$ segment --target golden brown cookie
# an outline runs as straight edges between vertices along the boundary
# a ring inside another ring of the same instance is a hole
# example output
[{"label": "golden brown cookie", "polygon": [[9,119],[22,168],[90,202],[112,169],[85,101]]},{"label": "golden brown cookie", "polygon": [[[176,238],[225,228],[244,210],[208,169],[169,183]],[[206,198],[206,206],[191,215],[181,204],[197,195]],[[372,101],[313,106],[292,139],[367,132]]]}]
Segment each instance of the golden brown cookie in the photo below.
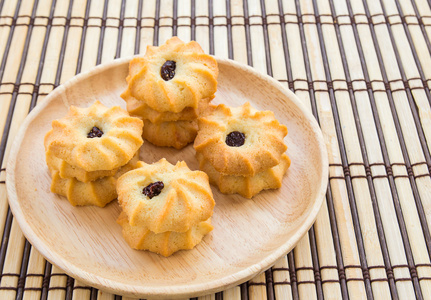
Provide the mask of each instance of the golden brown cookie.
[{"label": "golden brown cookie", "polygon": [[218,172],[224,175],[247,176],[253,176],[279,164],[282,156],[287,148],[284,142],[284,138],[287,134],[287,128],[276,120],[272,111],[257,111],[248,102],[243,105],[235,108],[231,108],[223,104],[218,105],[211,113],[198,119],[199,129],[194,145],[196,152],[203,156],[214,168]]},{"label": "golden brown cookie", "polygon": [[130,247],[139,250],[148,250],[157,253],[166,257],[177,251],[185,249],[191,249],[201,242],[202,238],[212,230],[213,228],[209,219],[191,227],[190,229],[185,232],[174,232],[170,231],[157,234],[148,230],[148,228],[140,226],[130,226],[126,213],[122,212],[117,221],[122,227],[123,236]]},{"label": "golden brown cookie", "polygon": [[[60,159],[53,155],[52,155],[49,150],[46,154],[46,160],[48,167],[52,171],[58,171],[60,178],[74,178],[82,182],[87,182],[94,181],[103,177],[115,176],[115,174],[119,171],[120,167],[112,170],[108,170],[92,171],[88,172],[81,168],[72,166],[65,161]],[[135,165],[139,159],[139,153],[137,152],[128,163]]]},{"label": "golden brown cookie", "polygon": [[193,41],[186,43],[182,42],[179,38],[173,37],[164,44],[158,47],[148,45],[146,53],[143,57],[137,57],[131,60],[129,67],[129,76],[127,77],[128,87],[128,91],[130,95],[156,111],[179,113],[188,107],[196,109],[200,100],[205,98],[212,97],[216,91],[217,87],[218,68],[217,62],[212,56],[205,54],[197,42]]},{"label": "golden brown cookie", "polygon": [[210,161],[204,159],[203,156],[198,154],[197,157],[200,164],[199,168],[207,174],[211,183],[217,185],[220,191],[225,194],[239,194],[244,197],[251,198],[263,190],[270,189],[276,189],[281,187],[283,177],[289,167],[291,162],[288,156],[284,153],[281,157],[280,163],[273,167],[263,171],[253,176],[247,176],[225,175],[218,172],[214,168],[209,162]]},{"label": "golden brown cookie", "polygon": [[52,122],[52,129],[46,134],[44,143],[46,151],[59,158],[65,161],[72,166],[83,169],[87,172],[105,170],[112,170],[127,164],[135,154],[143,143],[142,137],[142,132],[143,122],[138,118],[129,116],[128,112],[117,106],[109,108],[97,101],[88,108],[80,108],[71,106],[68,114],[63,118]]},{"label": "golden brown cookie", "polygon": [[189,121],[196,120],[207,109],[210,102],[214,97],[213,96],[200,100],[197,108],[188,107],[184,108],[181,112],[177,113],[172,112],[168,111],[164,112],[160,112],[151,108],[142,101],[140,101],[135,98],[131,96],[129,91],[125,91],[121,96],[127,103],[127,109],[129,113],[133,116],[138,117],[143,120],[148,120],[153,123],[169,122],[178,121]]},{"label": "golden brown cookie", "polygon": [[143,138],[153,144],[157,146],[173,147],[177,149],[181,149],[189,144],[193,142],[196,136],[198,128],[197,121],[186,121],[166,122],[158,123],[154,124],[147,120],[144,120]]},{"label": "golden brown cookie", "polygon": [[80,206],[93,205],[103,207],[117,197],[116,188],[116,182],[118,177],[136,167],[136,162],[133,160],[118,170],[118,172],[113,176],[103,177],[94,181],[86,182],[82,182],[74,178],[61,178],[58,171],[52,169],[51,173],[52,180],[51,184],[51,192],[61,195],[67,198],[70,203],[74,206]]},{"label": "golden brown cookie", "polygon": [[127,214],[130,225],[144,227],[155,233],[160,233],[168,231],[185,232],[197,224],[210,218],[215,204],[207,175],[200,171],[191,171],[185,162],[179,162],[175,165],[170,164],[165,158],[153,164],[147,164],[143,162],[138,162],[138,168],[126,173],[118,179],[117,185],[118,199],[123,211]]}]

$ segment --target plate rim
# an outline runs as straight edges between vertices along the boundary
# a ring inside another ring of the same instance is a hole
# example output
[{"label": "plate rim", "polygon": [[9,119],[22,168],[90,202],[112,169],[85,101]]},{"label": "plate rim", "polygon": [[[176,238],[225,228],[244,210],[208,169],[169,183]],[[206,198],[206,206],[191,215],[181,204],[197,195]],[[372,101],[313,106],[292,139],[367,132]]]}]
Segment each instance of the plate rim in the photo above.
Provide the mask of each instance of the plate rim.
[{"label": "plate rim", "polygon": [[[289,240],[258,262],[229,275],[221,277],[210,282],[177,286],[137,286],[112,280],[104,277],[100,274],[91,273],[68,262],[60,255],[47,249],[43,240],[38,237],[26,220],[19,204],[15,183],[15,169],[18,153],[28,126],[50,102],[54,100],[56,96],[69,86],[73,86],[75,82],[117,66],[128,62],[132,59],[142,55],[135,55],[114,60],[94,67],[85,72],[76,75],[50,92],[42,103],[38,103],[21,124],[19,131],[14,140],[10,151],[6,171],[6,187],[9,206],[25,237],[42,255],[46,260],[62,269],[66,274],[86,284],[112,293],[131,296],[148,297],[160,296],[167,297],[193,297],[219,291],[243,283],[269,268],[280,258],[292,250],[314,223],[325,199],[328,182],[329,166],[327,151],[321,130],[315,118],[295,94],[271,76],[264,74],[251,67],[226,58],[215,57],[218,63],[227,64],[243,70],[262,80],[268,81],[293,102],[309,122],[311,128],[317,139],[320,151],[320,157],[322,164],[321,179],[315,202],[302,224]],[[159,292],[163,288],[163,295]]]}]

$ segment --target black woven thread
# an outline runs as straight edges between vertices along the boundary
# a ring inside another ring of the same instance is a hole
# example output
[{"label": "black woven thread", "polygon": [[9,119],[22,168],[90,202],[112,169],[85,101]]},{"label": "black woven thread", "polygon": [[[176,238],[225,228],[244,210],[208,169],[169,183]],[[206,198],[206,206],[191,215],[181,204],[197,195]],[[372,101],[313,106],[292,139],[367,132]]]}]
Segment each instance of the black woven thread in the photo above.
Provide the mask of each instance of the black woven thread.
[{"label": "black woven thread", "polygon": [[[313,225],[309,231],[309,237],[311,253],[313,265],[314,278],[315,282],[315,286],[318,299],[324,299],[322,284],[321,280],[320,267],[318,256],[318,252],[316,243],[314,227],[314,223]],[[316,102],[314,96],[314,92],[313,94],[310,98],[311,102],[311,108],[313,115],[318,123],[320,124]],[[307,60],[308,62],[308,58],[307,56]],[[287,61],[287,56],[286,59]]]},{"label": "black woven thread", "polygon": [[[374,213],[376,222],[376,227],[377,231],[385,267],[387,270],[391,270],[391,263],[390,259],[382,222],[373,183],[374,177],[371,176],[370,164],[368,160],[367,151],[363,135],[361,123],[359,121],[359,114],[357,108],[353,89],[349,87],[349,95],[354,116],[355,123],[358,133],[358,137],[361,147],[361,151],[366,173],[365,179],[367,180]],[[338,26],[335,24],[335,29],[337,33],[338,45],[339,46],[342,58],[344,71],[347,81],[350,82],[350,72],[347,66],[346,60],[346,56],[343,44],[341,40],[341,34]],[[399,299],[394,280],[389,278],[389,283],[392,299]],[[332,15],[335,15],[335,10],[333,2],[330,0]],[[367,274],[369,278],[369,272],[367,271]],[[357,163],[356,163],[358,165],[362,165]]]},{"label": "black woven thread", "polygon": [[[3,269],[6,255],[6,251],[8,246],[9,238],[12,222],[13,216],[10,210],[10,208],[8,208],[8,210],[3,231],[2,241],[0,251],[0,270],[2,270],[2,275],[3,273]],[[0,277],[0,281],[1,283],[1,279]]]},{"label": "black woven thread", "polygon": [[266,11],[265,2],[264,0],[260,0],[260,3],[263,21],[263,35],[265,51],[265,55],[267,71],[268,75],[272,77],[273,75],[271,57],[268,29]]},{"label": "black woven thread", "polygon": [[[332,15],[326,14],[321,14],[320,16],[316,16],[313,14],[305,14],[297,16],[296,14],[287,13],[285,14],[269,14],[266,16],[278,16],[284,19],[285,16],[293,16],[298,17],[298,21],[289,21],[284,24],[328,24],[332,25],[338,23],[337,19],[343,16],[349,17],[350,21],[351,22],[339,24],[339,26],[349,26],[353,24],[358,25],[375,25],[387,24],[389,15],[388,17],[381,13],[372,15],[370,18],[367,18],[367,22],[356,22],[356,17],[367,15],[360,13],[355,14],[351,17],[348,15],[340,15],[334,20],[321,22],[321,16],[329,17]],[[16,27],[23,26],[27,26],[34,23],[34,27],[44,27],[44,24],[35,24],[37,19],[47,19],[47,16],[36,16],[32,18],[28,15],[18,15],[16,21],[10,16],[0,16],[0,19],[10,19],[12,24],[0,24],[0,27],[10,27],[13,25]],[[431,16],[406,15],[401,17],[399,22],[392,22],[391,25],[398,25],[400,24],[407,25],[417,24],[425,27],[430,25],[424,25],[423,18],[431,18]],[[120,21],[120,17],[114,17],[110,16],[105,19],[101,17],[93,16],[88,20],[99,20],[106,23],[101,25],[86,25],[88,27],[95,27],[118,28],[118,26],[112,25],[106,25],[108,20]],[[84,20],[84,17],[78,16],[72,16],[69,20],[62,16],[54,16],[53,20],[60,19],[64,19],[69,27],[82,27],[85,25],[74,24],[69,24],[73,20]],[[251,26],[261,26],[265,23],[265,19],[262,19],[262,24],[256,23],[251,25],[249,18],[262,17],[259,15],[250,15],[245,21]],[[137,21],[142,19],[155,20],[155,17],[146,17],[142,18],[136,17],[125,17],[124,20],[135,20]],[[209,18],[209,22],[214,22],[214,18],[226,18],[225,16],[214,16],[212,19],[207,16],[201,15],[194,17],[199,18]],[[307,15],[315,17],[315,20],[312,20],[304,22],[302,17]],[[406,22],[406,17],[415,17],[418,21],[415,23]],[[28,23],[17,24],[19,19],[28,19]],[[245,17],[236,15],[229,18],[227,18],[227,22],[231,22],[231,19],[238,17],[243,18]],[[373,21],[373,19],[378,17],[383,17],[384,20],[380,22]],[[136,28],[136,26],[123,24],[123,28]],[[266,25],[278,25],[281,23],[275,22],[267,22]],[[51,24],[55,27],[63,27],[63,24]],[[177,24],[177,27],[188,27],[190,26],[185,24],[179,25]],[[232,26],[244,26],[243,24],[239,24],[231,23]],[[163,19],[174,19],[170,16],[164,16]],[[169,25],[159,25],[159,27],[173,27]],[[227,26],[224,24],[214,24],[214,26]],[[145,28],[153,28],[153,26],[146,25]],[[181,16],[181,18],[192,18],[187,16]],[[398,16],[396,13],[391,16]]]},{"label": "black woven thread", "polygon": [[[97,56],[96,61],[96,65],[101,63],[101,61],[103,50],[103,46],[105,34],[107,14],[109,2],[109,0],[105,0],[103,13],[102,18],[102,27],[100,31],[99,42]],[[73,295],[75,282],[72,278],[68,276],[67,280],[67,296],[71,299]],[[85,15],[87,17],[89,17],[91,6],[91,0],[87,0],[87,5]],[[82,57],[84,53],[85,49],[85,44],[82,44],[82,47],[80,47],[78,57]],[[77,73],[82,67],[82,60],[78,60],[77,65]],[[81,40],[85,40],[87,31],[85,28],[82,33]],[[97,294],[97,288],[91,288],[91,295]]]},{"label": "black woven thread", "polygon": [[[429,171],[430,169],[430,156],[429,152],[419,118],[417,108],[412,95],[411,91],[407,85],[406,87],[406,94],[412,113],[424,155],[427,161]],[[421,199],[417,189],[415,181],[410,179],[418,213],[425,240],[429,256],[431,253],[431,239],[429,230],[427,224],[426,216],[424,212]],[[391,41],[394,52],[403,81],[406,81],[406,76],[399,52],[397,48],[391,26],[387,23],[387,28]],[[424,78],[417,56],[414,50],[412,52],[420,75]],[[416,269],[411,267],[410,263],[410,273],[413,279],[417,278],[417,273]],[[404,27],[407,38],[410,44],[412,45],[412,41],[408,29]],[[430,102],[430,98],[429,91],[426,86],[425,91],[428,91],[427,96]],[[383,3],[380,3],[384,14],[386,14]],[[402,130],[398,132],[400,137],[404,136]],[[417,288],[416,295],[418,295],[420,286],[418,283]],[[414,179],[413,172],[409,173],[409,177]],[[406,160],[407,166],[411,163]],[[406,154],[408,153],[408,149],[406,147]],[[390,104],[393,105],[392,100]]]},{"label": "black woven thread", "polygon": [[157,0],[156,3],[155,14],[154,27],[153,44],[154,46],[158,46],[159,40],[159,30],[160,24],[159,20],[160,16],[160,0]]},{"label": "black woven thread", "polygon": [[290,90],[294,91],[294,86],[293,81],[294,83],[290,62],[290,55],[289,51],[288,44],[286,29],[286,25],[282,16],[284,11],[283,4],[282,0],[278,0],[278,7],[280,14],[279,20],[280,19],[281,34],[283,49],[285,60],[285,67],[287,74],[287,76],[288,86]]},{"label": "black woven thread", "polygon": [[[249,22],[246,22],[245,25],[246,39],[247,57],[247,61],[250,66],[252,66],[252,59],[251,40]],[[241,291],[242,299],[245,299],[245,295],[247,291],[247,299],[248,297],[248,286],[251,284],[256,284],[247,282],[246,284],[241,285]],[[248,2],[247,0],[243,0],[243,6],[244,18],[248,19]],[[212,18],[212,0],[210,8],[211,10],[210,19],[210,24],[214,25]],[[210,32],[210,36],[212,37],[211,41],[214,37],[212,32],[212,36]],[[213,31],[213,26],[210,26],[210,30],[212,29]],[[210,48],[211,44],[214,45],[210,42]],[[211,48],[210,50],[211,53]]]},{"label": "black woven thread", "polygon": [[[339,272],[344,272],[343,265],[343,261],[339,236],[336,222],[335,213],[330,187],[328,184],[327,196],[327,200],[328,210],[330,214],[330,218],[331,228],[336,256],[337,263],[339,267]],[[302,47],[304,57],[304,61],[306,70],[307,81],[309,82],[312,80],[311,71],[311,67],[309,63],[308,50],[304,42],[302,42]],[[319,121],[315,96],[314,86],[312,84],[309,91],[311,105],[313,114],[318,122],[321,123]],[[344,298],[348,298],[347,286],[345,278],[340,278],[341,292]],[[303,24],[298,24],[301,38],[301,41],[305,41],[305,35],[304,31]],[[289,83],[290,82],[289,86],[294,87],[294,85],[291,72],[288,72]],[[296,2],[297,15],[300,16],[300,12],[298,0]]]},{"label": "black woven thread", "polygon": [[[265,52],[266,65],[267,73],[269,76],[273,76],[272,63],[270,54],[270,50],[269,37],[268,28],[266,20],[266,10],[265,1],[261,0],[260,2],[262,17],[264,21],[263,29],[263,33]],[[267,295],[268,299],[274,299],[274,287],[272,278],[272,274],[271,270],[267,270],[265,276],[266,274],[267,290]],[[286,59],[288,59],[287,56]]]},{"label": "black woven thread", "polygon": [[[357,210],[355,196],[353,190],[352,181],[348,175],[346,178],[346,184],[354,228],[358,249],[359,257],[363,273],[368,271],[368,267],[363,239],[361,229],[358,212]],[[347,166],[347,159],[346,148],[342,134],[341,126],[338,115],[338,110],[333,89],[328,87],[330,100],[337,133],[337,138],[339,145],[341,159],[343,166]],[[317,31],[319,35],[319,39],[321,55],[325,69],[326,80],[331,82],[331,76],[328,65],[328,61],[325,44],[323,40],[323,32],[320,24],[317,24]],[[370,280],[364,276],[364,281],[366,293],[369,299],[373,299],[373,297]],[[314,11],[316,15],[319,15],[316,1],[314,0]]]},{"label": "black woven thread", "polygon": [[215,294],[215,299],[218,300],[224,300],[223,295],[223,293],[221,292],[219,292]]},{"label": "black woven thread", "polygon": [[230,0],[226,0],[226,11],[227,23],[227,27],[228,47],[228,55],[229,59],[233,59],[234,57],[233,47],[232,28],[232,24],[231,17],[232,19],[231,10],[231,4]]},{"label": "black woven thread", "polygon": [[[76,69],[75,73],[77,74],[81,72],[82,66],[82,60],[84,52],[85,47],[85,43],[88,26],[88,21],[90,16],[91,0],[87,0],[87,1],[83,26],[81,37],[80,46],[78,56]],[[66,299],[72,299],[72,297],[74,289],[74,279],[71,277],[67,276],[65,291],[66,291]],[[52,287],[48,289],[51,290],[56,287]],[[51,276],[53,275],[52,273]],[[65,275],[67,274],[62,274]]]},{"label": "black woven thread", "polygon": [[134,53],[135,55],[140,53],[140,42],[142,18],[142,14],[143,0],[139,0],[138,4],[137,13],[137,22],[136,27],[135,42]]},{"label": "black woven thread", "polygon": [[91,0],[88,0],[87,3],[85,14],[84,22],[84,26],[82,32],[80,44],[80,48],[78,57],[76,71],[75,73],[77,74],[81,72],[82,66],[82,61],[84,52],[83,50],[85,46],[85,39],[87,31],[88,26],[88,22],[90,10]]},{"label": "black woven thread", "polygon": [[[414,11],[416,15],[415,15],[418,20],[418,23],[420,27],[424,38],[429,52],[431,52],[431,43],[428,37],[422,17],[421,17],[416,4],[415,1],[411,1],[412,6]],[[431,101],[431,99],[428,100]],[[426,16],[429,17],[431,16]],[[425,83],[424,85],[426,85]],[[398,3],[397,4],[398,6]]]},{"label": "black woven thread", "polygon": [[[408,84],[405,84],[405,90],[414,120],[423,153],[428,164],[428,168],[431,173],[431,157],[426,141],[425,137],[419,117],[417,108],[412,95],[411,90]],[[388,22],[386,25],[391,41],[394,52],[398,65],[398,66],[403,82],[407,82],[406,76],[399,52],[396,45],[394,35],[393,35],[391,26]],[[413,56],[416,63],[416,67],[424,83],[425,77],[422,71],[421,66],[416,53],[413,46],[411,50]],[[404,27],[407,39],[412,46],[413,44],[412,39],[407,28],[407,24]],[[428,87],[425,85],[425,92],[428,99],[430,103],[431,98]],[[417,201],[418,210],[423,211],[422,205],[420,201]],[[425,219],[423,220],[420,212],[421,223],[423,228],[426,227],[426,222],[424,223],[422,222],[427,220]],[[382,1],[380,1],[381,7],[384,14],[386,17],[386,12]],[[431,253],[430,248],[428,250],[429,256]],[[431,243],[431,238],[429,240]]]},{"label": "black woven thread", "polygon": [[[319,270],[319,262],[317,254],[317,247],[315,239],[314,224],[308,233],[310,233],[309,238],[314,270],[316,292],[319,299],[323,299],[323,292],[321,278]],[[294,88],[292,72],[290,64],[290,56],[288,48],[284,19],[280,17],[280,21],[282,37],[283,47],[284,52],[285,56],[285,62],[288,80],[289,84],[289,88],[293,89]],[[312,112],[318,122],[319,122],[315,101],[311,101]],[[282,3],[280,0],[278,3],[280,15],[284,12]],[[309,61],[307,57],[305,57],[305,61]],[[270,52],[268,48],[267,53]],[[310,97],[314,98],[314,95]]]},{"label": "black woven thread", "polygon": [[[11,26],[3,55],[3,57],[0,66],[0,82],[2,82],[5,69],[7,60],[10,52],[13,35],[15,30],[15,26]],[[10,110],[9,110],[1,142],[0,147],[0,165],[3,165],[3,161],[5,152],[7,138],[9,131],[12,116]],[[16,22],[17,17],[20,9],[21,3],[22,0],[19,0],[16,7],[13,19]]]},{"label": "black woven thread", "polygon": [[241,300],[248,300],[249,296],[248,298],[248,289],[247,282],[244,283],[240,285],[241,295]]},{"label": "black woven thread", "polygon": [[[407,232],[398,197],[393,197],[399,223],[404,245],[407,261],[410,267],[410,268],[414,268],[414,261],[408,238]],[[411,166],[408,155],[404,139],[401,132],[400,122],[399,122],[392,98],[392,95],[388,90],[387,95],[388,99],[398,136],[404,160],[407,165]],[[373,26],[369,26],[370,30],[376,52],[378,59],[382,76],[384,81],[387,82],[387,77],[385,68],[383,64],[382,54],[379,48],[375,31]],[[419,283],[417,277],[412,276],[414,289],[418,298],[422,299],[423,297],[421,292]],[[418,195],[417,189],[414,178],[409,176],[411,186],[416,200],[416,195]],[[391,190],[393,191],[393,195],[395,195],[396,189],[395,185],[390,180],[391,186]],[[366,2],[364,2],[365,11],[368,16],[369,14],[369,10]],[[377,108],[373,100],[372,102],[373,106],[373,110]],[[381,140],[381,144],[384,144],[384,140]]]},{"label": "black woven thread", "polygon": [[[73,6],[73,0],[70,0],[66,19],[66,23],[62,41],[59,59],[57,66],[56,76],[54,84],[54,87],[58,86],[61,81],[62,66],[63,66],[67,42]],[[46,262],[45,270],[45,274],[42,287],[42,292],[41,299],[47,299],[49,291],[57,287],[49,287],[50,278],[54,275],[58,275],[55,273],[51,274],[52,266],[49,262]],[[71,296],[71,291],[70,293],[65,286],[66,294]],[[63,276],[67,276],[66,274],[62,274]],[[64,287],[58,287],[63,288]]]},{"label": "black woven thread", "polygon": [[[426,83],[427,80],[425,76],[418,56],[416,52],[416,48],[414,46],[410,32],[408,28],[408,24],[405,20],[408,15],[404,15],[400,5],[399,0],[395,1],[400,17],[404,21],[400,23],[403,25],[408,40],[411,47],[411,51],[412,53],[421,78],[428,101],[431,106],[431,98],[430,91]],[[424,34],[423,36],[428,48],[428,51],[431,51],[431,45],[427,34]],[[417,10],[415,3],[411,1],[413,8]],[[424,27],[423,22],[421,28],[423,34],[424,32]],[[408,16],[417,18],[417,15],[410,15]],[[412,110],[417,109],[415,106]],[[384,7],[382,3],[383,10]],[[420,25],[420,22],[417,23]]]},{"label": "black woven thread", "polygon": [[191,40],[196,40],[196,17],[195,4],[195,0],[191,0],[191,10],[190,14],[191,22],[190,24],[191,28]]},{"label": "black woven thread", "polygon": [[96,63],[96,65],[99,65],[101,63],[102,55],[99,55],[102,53],[103,49],[104,40],[105,36],[106,26],[107,14],[108,10],[109,0],[105,0],[102,18],[102,24],[100,32],[99,40],[98,53]]},{"label": "black woven thread", "polygon": [[214,46],[214,19],[213,6],[213,2],[212,0],[208,0],[208,6],[209,30],[209,53],[213,55],[214,55],[215,51]]},{"label": "black woven thread", "polygon": [[274,288],[273,283],[274,283],[271,269],[268,269],[265,273],[266,290],[267,298],[268,299],[273,300],[275,299],[274,292]]},{"label": "black woven thread", "polygon": [[121,57],[121,43],[123,35],[124,23],[125,16],[126,0],[122,0],[120,12],[119,26],[118,29],[117,44],[115,58],[116,59]]},{"label": "black woven thread", "polygon": [[243,0],[243,4],[244,20],[245,33],[246,37],[246,41],[247,59],[247,64],[251,66],[253,66],[252,50],[251,45],[250,29],[250,25],[248,11],[248,2],[247,0]]},{"label": "black woven thread", "polygon": [[48,262],[46,261],[43,279],[42,285],[41,298],[39,299],[44,300],[46,300],[47,299],[48,291],[50,280],[51,276],[50,278],[52,267],[52,265]]},{"label": "black woven thread", "polygon": [[296,300],[299,300],[298,284],[297,283],[296,271],[294,259],[294,253],[295,249],[293,249],[287,256],[289,268],[289,273],[291,286],[292,298]]},{"label": "black woven thread", "polygon": [[317,247],[316,242],[314,227],[314,223],[313,225],[309,231],[309,239],[311,251],[311,255],[313,264],[313,270],[316,289],[318,299],[324,299],[323,289],[322,284],[322,277],[320,271],[320,266]]},{"label": "black woven thread", "polygon": [[[309,229],[309,235],[310,247],[313,265],[312,269],[314,273],[314,282],[318,299],[324,299],[321,278],[319,268],[319,261],[317,251],[317,247],[315,238],[314,225]],[[314,100],[314,95],[309,99],[312,99],[311,104],[312,112],[318,123],[319,123],[319,119],[316,104]],[[268,53],[270,52],[269,47],[269,39],[265,40],[268,44],[268,49],[266,49],[267,57],[269,56]],[[285,56],[285,60],[288,61],[291,57]],[[290,65],[286,63],[286,66],[290,67]],[[271,61],[267,59],[270,63]],[[291,70],[290,75],[291,77]],[[260,2],[263,3],[263,1]],[[288,74],[289,77],[289,71]]]},{"label": "black woven thread", "polygon": [[177,36],[178,34],[178,0],[174,0],[173,3],[173,9],[172,26],[172,34],[173,36]]},{"label": "black woven thread", "polygon": [[[419,117],[418,109],[413,99],[412,91],[407,85],[406,92],[407,96],[415,123],[424,155],[427,162],[429,172],[431,172],[431,159],[430,154]],[[421,199],[416,186],[414,186],[413,191],[420,220],[426,243],[429,256],[431,256],[431,235],[429,231],[425,213],[423,208]],[[408,41],[409,41],[418,72],[419,72],[422,82],[426,81],[424,74],[409,31],[406,25],[404,23],[404,29]],[[395,44],[394,37],[391,26],[387,24],[388,31],[391,39],[398,65],[403,81],[407,81],[406,76],[401,60],[400,56]],[[424,89],[429,102],[431,104],[431,96],[427,85],[425,83]],[[400,15],[403,16],[399,3],[395,0]],[[383,3],[381,2],[383,13],[386,14]]]},{"label": "black woven thread", "polygon": [[[10,103],[7,117],[0,146],[0,165],[2,165],[4,157],[6,145],[8,140],[10,128],[18,94],[16,89],[14,88]],[[3,270],[8,247],[9,238],[13,217],[9,207],[8,209],[7,216],[3,234],[0,252],[0,268],[2,271],[2,278],[3,276]],[[16,85],[20,83],[22,78],[30,43],[30,39],[32,32],[33,26],[29,25],[28,28],[23,50],[15,84]],[[10,31],[2,63],[0,67],[1,72],[0,81],[2,79],[6,61],[10,48],[12,38],[15,28],[13,27]],[[25,244],[22,257],[27,257],[28,259],[29,244]],[[33,3],[32,16],[35,16],[38,4],[38,0]],[[25,259],[21,264],[21,274],[25,270],[27,265]],[[14,17],[17,16],[22,1],[19,1],[16,8]],[[20,275],[18,282],[22,284],[24,280]],[[15,251],[10,249],[9,249],[9,251]]]},{"label": "black woven thread", "polygon": [[31,249],[31,245],[30,244],[26,239],[22,258],[22,259],[18,284],[17,286],[17,290],[16,299],[19,300],[23,298],[24,289],[25,285],[27,268],[28,267],[29,257]]}]

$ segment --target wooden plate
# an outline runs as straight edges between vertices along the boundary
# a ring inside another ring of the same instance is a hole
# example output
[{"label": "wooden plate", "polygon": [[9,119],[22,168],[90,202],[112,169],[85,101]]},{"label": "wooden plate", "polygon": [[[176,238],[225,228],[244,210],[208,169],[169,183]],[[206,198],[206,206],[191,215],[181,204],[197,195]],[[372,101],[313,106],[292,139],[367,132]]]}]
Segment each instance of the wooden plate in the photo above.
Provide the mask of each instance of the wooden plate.
[{"label": "wooden plate", "polygon": [[[72,207],[66,199],[50,192],[50,176],[45,162],[43,142],[44,135],[51,127],[51,121],[63,117],[67,112],[69,105],[88,106],[97,99],[106,105],[126,105],[119,95],[125,90],[129,59],[122,59],[97,67],[86,73],[78,75],[54,91],[29,114],[15,140],[7,169],[7,188],[10,207],[23,232],[32,245],[49,261],[62,269],[71,276],[89,285],[117,294],[139,297],[190,297],[217,292],[246,281],[273,265],[278,259],[289,252],[312,225],[322,204],[327,186],[328,164],[326,151],[321,132],[314,118],[303,106],[297,97],[272,78],[258,73],[252,68],[224,59],[218,59],[220,71],[218,89],[214,103],[223,103],[236,107],[248,101],[259,110],[272,110],[280,122],[288,127],[289,133],[285,140],[288,146],[287,153],[293,162],[284,179],[282,189],[261,192],[251,200],[235,195],[224,195],[212,186],[216,203],[212,222],[215,228],[197,247],[189,251],[181,251],[167,258],[145,251],[132,250],[123,239],[120,226],[115,222],[120,210],[115,200],[105,208],[89,207]],[[179,151],[174,149],[155,147],[146,141],[140,152],[141,159],[147,162],[154,162],[164,157],[173,164],[178,160],[185,160],[191,169],[197,169],[198,165],[191,145]]]}]

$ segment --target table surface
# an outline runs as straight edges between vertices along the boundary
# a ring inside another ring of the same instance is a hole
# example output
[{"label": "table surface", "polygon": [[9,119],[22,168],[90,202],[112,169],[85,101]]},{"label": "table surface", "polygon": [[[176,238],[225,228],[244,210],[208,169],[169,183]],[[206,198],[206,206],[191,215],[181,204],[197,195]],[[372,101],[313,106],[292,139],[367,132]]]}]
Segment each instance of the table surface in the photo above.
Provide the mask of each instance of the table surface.
[{"label": "table surface", "polygon": [[2,133],[0,148],[0,226],[2,237],[0,252],[0,299],[127,299],[82,284],[45,260],[25,239],[8,206],[5,183],[7,161],[12,143],[25,117],[38,102],[42,102],[49,92],[75,75],[102,63],[144,52],[147,45],[159,45],[175,34],[185,41],[197,40],[206,52],[250,65],[259,71],[268,74],[296,93],[317,119],[324,135],[330,164],[329,183],[325,201],[315,224],[292,251],[278,261],[272,268],[241,285],[219,293],[205,296],[201,299],[321,299],[325,298],[376,299],[431,299],[431,174],[431,94],[431,0],[207,0],[0,0],[0,129]]}]

